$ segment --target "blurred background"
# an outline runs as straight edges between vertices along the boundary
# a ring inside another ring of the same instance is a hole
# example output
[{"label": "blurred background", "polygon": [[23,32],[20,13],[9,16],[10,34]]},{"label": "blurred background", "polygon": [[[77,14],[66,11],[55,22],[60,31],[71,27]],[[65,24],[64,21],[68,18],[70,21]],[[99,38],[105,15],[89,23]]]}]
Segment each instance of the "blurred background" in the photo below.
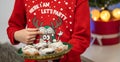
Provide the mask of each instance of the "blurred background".
[{"label": "blurred background", "polygon": [[3,43],[8,42],[8,39],[6,33],[6,28],[8,25],[8,20],[12,12],[14,4],[14,0],[0,0],[0,44],[2,42]]},{"label": "blurred background", "polygon": [[[96,62],[120,62],[120,58],[119,60],[120,54],[120,33],[119,35],[120,29],[120,1],[118,0],[89,0],[90,10],[91,16],[90,14],[91,18],[91,44],[89,48],[85,51],[86,52],[81,55],[86,58],[88,59],[84,59],[89,61],[85,61],[87,62],[91,62],[89,60],[93,61]],[[7,36],[6,29],[8,25],[8,20],[12,12],[14,5],[14,0],[0,0],[0,43],[7,43],[5,42],[9,43],[8,37]],[[20,48],[18,47],[24,44],[20,44],[15,46],[15,47]]]}]

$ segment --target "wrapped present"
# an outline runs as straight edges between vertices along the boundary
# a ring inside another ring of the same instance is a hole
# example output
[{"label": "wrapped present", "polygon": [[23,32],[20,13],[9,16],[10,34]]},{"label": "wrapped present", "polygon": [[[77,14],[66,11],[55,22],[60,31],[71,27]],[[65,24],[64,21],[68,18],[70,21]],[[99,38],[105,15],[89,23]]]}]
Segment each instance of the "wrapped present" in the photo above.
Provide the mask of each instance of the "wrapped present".
[{"label": "wrapped present", "polygon": [[105,22],[99,21],[95,22],[97,21],[92,21],[92,26],[93,24],[91,32],[93,33],[91,35],[92,39],[92,43],[102,45],[110,45],[119,43],[119,33],[120,21],[113,21]]}]

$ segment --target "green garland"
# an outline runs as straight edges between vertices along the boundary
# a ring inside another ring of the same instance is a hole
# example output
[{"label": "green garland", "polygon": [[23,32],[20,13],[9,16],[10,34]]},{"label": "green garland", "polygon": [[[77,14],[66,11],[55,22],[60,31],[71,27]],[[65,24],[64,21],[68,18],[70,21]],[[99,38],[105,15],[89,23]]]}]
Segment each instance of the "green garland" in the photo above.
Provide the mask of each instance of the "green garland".
[{"label": "green garland", "polygon": [[99,7],[99,8],[107,6],[105,7],[108,7],[110,5],[117,4],[115,3],[120,3],[120,0],[89,0],[89,3],[91,7]]}]

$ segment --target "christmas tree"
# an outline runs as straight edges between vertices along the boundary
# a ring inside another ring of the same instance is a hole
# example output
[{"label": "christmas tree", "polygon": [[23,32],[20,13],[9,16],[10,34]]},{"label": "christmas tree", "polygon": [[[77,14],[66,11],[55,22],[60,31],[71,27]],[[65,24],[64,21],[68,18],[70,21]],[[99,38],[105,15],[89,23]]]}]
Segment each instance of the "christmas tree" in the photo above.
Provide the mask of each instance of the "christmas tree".
[{"label": "christmas tree", "polygon": [[120,0],[89,0],[89,3],[91,7],[95,7],[100,8],[104,7],[106,10],[108,6],[109,7],[111,5],[115,4],[120,3]]},{"label": "christmas tree", "polygon": [[102,20],[104,22],[109,22],[111,20],[120,20],[120,8],[116,8],[111,10],[109,7],[114,4],[120,3],[120,0],[89,0],[90,7],[92,7],[97,8],[91,11],[91,16],[94,21]]}]

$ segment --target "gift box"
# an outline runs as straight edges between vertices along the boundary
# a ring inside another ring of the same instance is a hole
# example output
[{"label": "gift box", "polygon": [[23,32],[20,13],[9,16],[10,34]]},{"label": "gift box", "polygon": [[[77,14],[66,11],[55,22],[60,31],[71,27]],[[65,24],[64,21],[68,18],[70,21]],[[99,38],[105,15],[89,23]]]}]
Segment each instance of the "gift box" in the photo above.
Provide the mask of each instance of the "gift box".
[{"label": "gift box", "polygon": [[111,45],[119,43],[119,33],[120,21],[116,21],[110,20],[109,22],[95,21],[92,20],[91,22],[92,26],[91,33],[92,41],[94,44],[105,45]]}]

